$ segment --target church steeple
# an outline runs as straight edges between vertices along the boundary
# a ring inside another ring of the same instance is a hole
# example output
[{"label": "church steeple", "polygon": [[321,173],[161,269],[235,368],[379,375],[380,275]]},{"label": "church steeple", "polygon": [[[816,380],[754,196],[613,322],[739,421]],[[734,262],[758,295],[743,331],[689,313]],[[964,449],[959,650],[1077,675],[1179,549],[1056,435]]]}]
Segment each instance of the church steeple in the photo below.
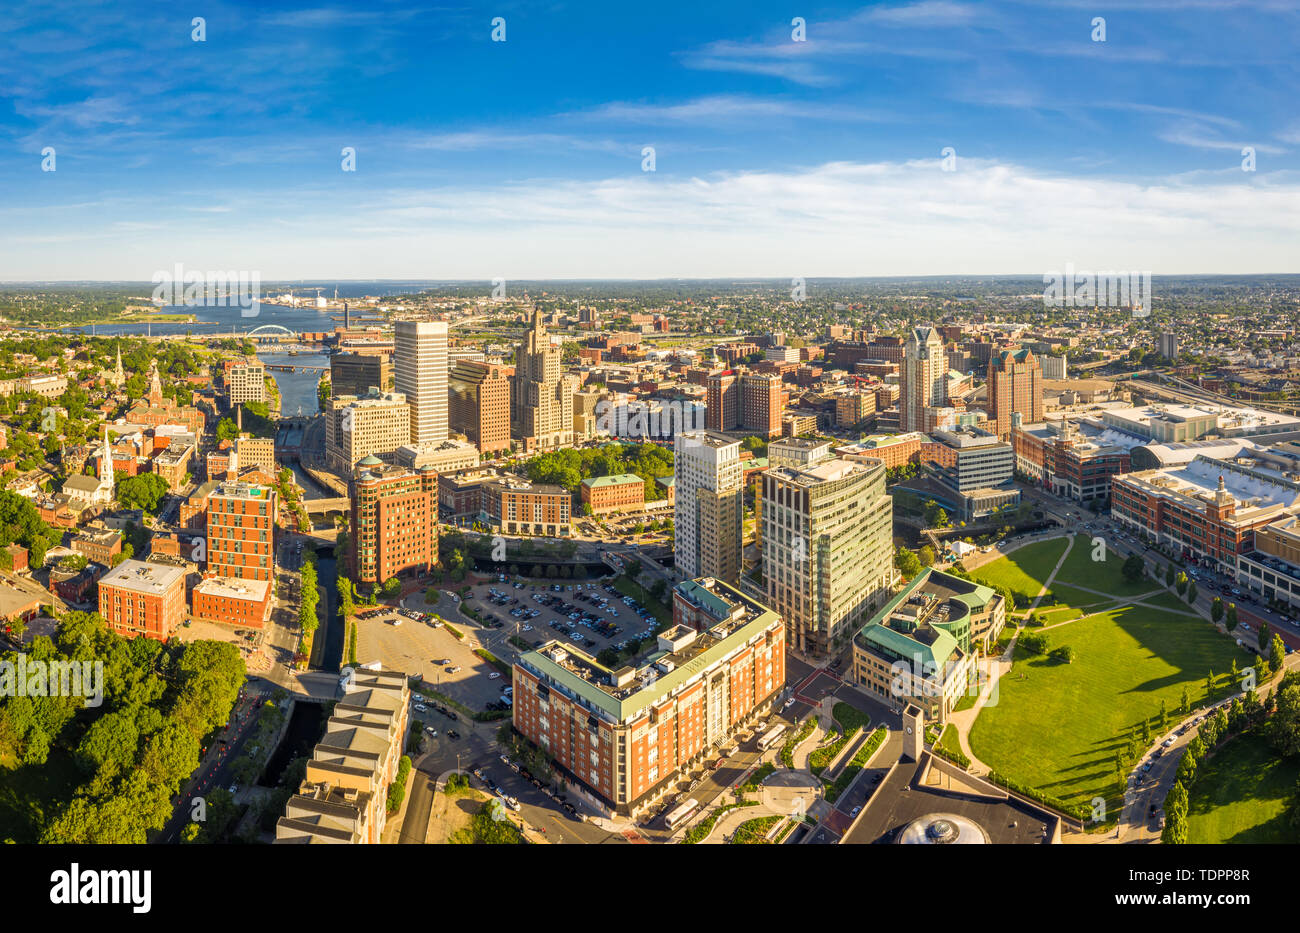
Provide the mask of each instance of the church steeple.
[{"label": "church steeple", "polygon": [[122,364],[120,348],[120,340],[117,345],[116,354],[116,364],[113,381],[116,388],[121,388],[124,384],[126,380]]},{"label": "church steeple", "polygon": [[163,403],[162,387],[156,359],[151,361],[150,375],[149,402],[152,407],[161,407]]},{"label": "church steeple", "polygon": [[100,488],[106,487],[110,493],[115,489],[115,482],[112,453],[107,426],[104,427],[104,442],[101,454],[100,471]]}]

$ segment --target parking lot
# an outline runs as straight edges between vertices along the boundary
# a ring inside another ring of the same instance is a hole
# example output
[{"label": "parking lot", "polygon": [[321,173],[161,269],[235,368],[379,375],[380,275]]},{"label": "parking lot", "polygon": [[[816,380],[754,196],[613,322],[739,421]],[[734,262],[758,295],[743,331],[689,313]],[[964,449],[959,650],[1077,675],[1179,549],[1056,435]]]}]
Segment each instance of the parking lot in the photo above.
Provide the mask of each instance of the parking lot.
[{"label": "parking lot", "polygon": [[[414,613],[418,618],[400,614],[396,609],[385,608],[376,614],[357,618],[358,647],[357,658],[362,664],[377,659],[387,668],[421,676],[432,688],[473,709],[481,710],[499,699],[509,680],[485,661],[478,657],[465,642],[456,638],[430,614]],[[462,632],[468,626],[457,626]]]},{"label": "parking lot", "polygon": [[594,655],[608,648],[620,650],[654,634],[656,619],[650,611],[606,584],[595,582],[564,584],[525,584],[499,581],[474,587],[465,603],[479,612],[485,624],[500,623],[503,630],[535,645],[553,638],[564,638]]}]

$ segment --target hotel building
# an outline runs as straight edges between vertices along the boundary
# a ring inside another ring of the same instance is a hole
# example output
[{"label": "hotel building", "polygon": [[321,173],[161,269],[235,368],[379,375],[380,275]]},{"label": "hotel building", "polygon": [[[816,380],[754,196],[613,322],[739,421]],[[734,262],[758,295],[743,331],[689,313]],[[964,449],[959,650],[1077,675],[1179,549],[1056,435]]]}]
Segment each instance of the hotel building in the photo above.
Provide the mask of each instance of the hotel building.
[{"label": "hotel building", "polygon": [[680,583],[673,594],[693,606],[695,626],[676,625],[660,634],[653,650],[626,666],[612,670],[566,641],[554,640],[522,655],[514,667],[513,728],[545,751],[572,788],[608,815],[637,815],[675,788],[682,774],[715,753],[752,719],[768,710],[785,681],[784,627],[776,613],[719,580],[706,578]]}]

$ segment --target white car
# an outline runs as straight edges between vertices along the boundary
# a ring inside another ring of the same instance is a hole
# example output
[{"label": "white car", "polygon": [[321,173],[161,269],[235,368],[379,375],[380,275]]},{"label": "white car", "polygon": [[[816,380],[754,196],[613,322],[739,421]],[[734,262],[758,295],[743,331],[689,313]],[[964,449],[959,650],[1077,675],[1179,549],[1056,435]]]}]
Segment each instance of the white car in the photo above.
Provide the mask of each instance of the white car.
[{"label": "white car", "polygon": [[532,631],[533,627],[529,624],[522,625],[522,631]]},{"label": "white car", "polygon": [[497,679],[501,676],[499,672],[493,671],[488,675],[488,679]]},{"label": "white car", "polygon": [[426,726],[425,731],[428,735],[432,737],[436,737],[437,731],[431,726]]}]

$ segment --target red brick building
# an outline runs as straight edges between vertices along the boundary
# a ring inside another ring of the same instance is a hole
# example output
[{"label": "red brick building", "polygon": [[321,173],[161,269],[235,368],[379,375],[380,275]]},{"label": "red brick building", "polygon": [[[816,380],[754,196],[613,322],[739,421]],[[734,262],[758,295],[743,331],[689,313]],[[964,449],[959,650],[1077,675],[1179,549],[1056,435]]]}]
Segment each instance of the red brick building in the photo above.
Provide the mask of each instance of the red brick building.
[{"label": "red brick building", "polygon": [[358,583],[381,583],[407,570],[429,570],[438,563],[438,474],[431,468],[414,471],[403,467],[385,466],[374,455],[361,460],[351,487],[351,522],[348,542],[353,578]]},{"label": "red brick building", "polygon": [[710,577],[679,584],[673,598],[688,604],[694,625],[676,625],[659,635],[653,663],[643,659],[612,671],[568,642],[556,640],[524,654],[514,666],[513,722],[516,730],[546,750],[571,788],[608,814],[635,815],[652,806],[679,783],[682,773],[710,758],[740,730],[768,709],[785,681],[784,625],[778,615],[735,589]]},{"label": "red brick building", "polygon": [[269,619],[271,604],[270,595],[272,583],[267,580],[253,580],[212,577],[204,580],[193,589],[192,599],[194,616],[238,627],[262,628]]},{"label": "red brick building", "polygon": [[475,361],[459,360],[452,367],[448,377],[448,417],[451,430],[460,432],[483,453],[509,450],[511,442],[509,368]]},{"label": "red brick building", "polygon": [[258,484],[228,482],[218,484],[208,498],[207,519],[207,569],[210,574],[254,580],[272,580],[274,572],[273,532],[276,513],[276,491],[271,487]]},{"label": "red brick building", "polygon": [[99,612],[113,631],[128,638],[143,636],[165,641],[184,622],[186,615],[185,586],[185,572],[180,568],[134,560],[125,560],[99,580],[98,593]]},{"label": "red brick building", "polygon": [[584,505],[590,505],[592,513],[597,514],[618,511],[642,511],[645,505],[644,482],[641,477],[634,474],[617,474],[607,476],[584,479],[581,485],[581,498]]}]

